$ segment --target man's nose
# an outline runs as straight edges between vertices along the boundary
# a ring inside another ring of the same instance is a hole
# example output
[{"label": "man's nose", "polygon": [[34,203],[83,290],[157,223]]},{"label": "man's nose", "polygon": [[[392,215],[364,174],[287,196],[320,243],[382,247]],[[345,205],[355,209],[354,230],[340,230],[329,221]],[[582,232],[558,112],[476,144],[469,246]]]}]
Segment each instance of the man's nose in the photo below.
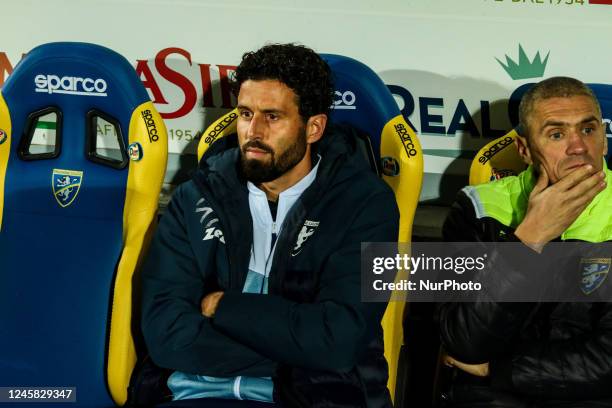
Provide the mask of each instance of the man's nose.
[{"label": "man's nose", "polygon": [[265,123],[263,115],[257,114],[259,113],[254,113],[249,123],[247,134],[248,139],[262,139],[265,134]]},{"label": "man's nose", "polygon": [[583,137],[584,137],[580,131],[575,130],[570,132],[567,149],[567,155],[578,155],[586,153],[588,149]]}]

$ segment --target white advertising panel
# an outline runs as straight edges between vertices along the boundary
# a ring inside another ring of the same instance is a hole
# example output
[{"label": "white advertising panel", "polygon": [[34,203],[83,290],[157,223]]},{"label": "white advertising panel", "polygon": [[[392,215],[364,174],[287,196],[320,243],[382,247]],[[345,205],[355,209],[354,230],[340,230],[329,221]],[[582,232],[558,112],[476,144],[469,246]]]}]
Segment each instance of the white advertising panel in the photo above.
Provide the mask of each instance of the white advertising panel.
[{"label": "white advertising panel", "polygon": [[363,0],[312,1],[176,0],[79,0],[24,0],[2,5],[3,35],[0,44],[0,85],[4,81],[24,53],[42,43],[56,41],[76,41],[97,43],[116,50],[132,62],[168,128],[171,157],[166,181],[179,180],[185,174],[178,169],[193,166],[196,140],[200,132],[236,102],[229,89],[228,77],[244,52],[256,49],[268,42],[300,42],[320,52],[346,55],[364,62],[379,74],[394,95],[402,112],[418,133],[425,152],[425,181],[420,200],[449,203],[460,186],[467,183],[467,170],[475,151],[493,137],[499,136],[512,127],[507,99],[522,85],[555,75],[574,76],[588,83],[612,84],[612,53],[608,44],[612,34],[612,0],[392,0],[375,2]]}]

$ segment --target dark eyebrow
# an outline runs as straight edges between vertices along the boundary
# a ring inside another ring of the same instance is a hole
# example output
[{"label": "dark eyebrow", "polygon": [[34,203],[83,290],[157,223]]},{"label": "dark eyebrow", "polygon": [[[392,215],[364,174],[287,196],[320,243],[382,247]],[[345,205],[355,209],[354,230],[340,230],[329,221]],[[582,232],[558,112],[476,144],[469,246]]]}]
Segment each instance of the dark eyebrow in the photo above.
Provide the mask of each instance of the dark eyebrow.
[{"label": "dark eyebrow", "polygon": [[548,127],[555,127],[567,125],[567,123],[566,122],[556,121],[547,121],[543,123],[540,129],[541,130],[543,130]]},{"label": "dark eyebrow", "polygon": [[[569,125],[569,123],[560,121],[556,121],[552,120],[554,121],[547,121],[542,125],[540,129],[541,131],[548,127],[553,127],[564,126]],[[589,117],[583,119],[578,123],[581,124],[585,124],[591,122],[596,122],[598,121],[597,117],[593,116],[589,116]]]},{"label": "dark eyebrow", "polygon": [[273,114],[284,114],[285,112],[285,111],[278,109],[263,109],[262,112],[268,114],[272,113]]},{"label": "dark eyebrow", "polygon": [[591,116],[582,120],[580,123],[583,124],[591,122],[600,122],[602,121],[595,116]]},{"label": "dark eyebrow", "polygon": [[[273,114],[284,114],[285,112],[284,110],[278,109],[271,108],[267,109],[263,109],[261,112],[268,114],[272,113]],[[240,110],[243,109],[245,109],[251,111],[253,110],[247,106],[243,105],[237,105],[236,108]]]}]

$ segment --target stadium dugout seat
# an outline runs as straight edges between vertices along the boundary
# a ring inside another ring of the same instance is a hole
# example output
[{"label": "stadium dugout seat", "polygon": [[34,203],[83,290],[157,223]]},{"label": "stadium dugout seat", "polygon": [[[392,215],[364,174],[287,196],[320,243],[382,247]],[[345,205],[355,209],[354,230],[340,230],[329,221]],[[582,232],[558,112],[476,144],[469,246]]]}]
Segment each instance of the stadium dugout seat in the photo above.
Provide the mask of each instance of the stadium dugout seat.
[{"label": "stadium dugout seat", "polygon": [[[364,152],[370,159],[371,165],[394,190],[400,211],[400,228],[398,235],[398,242],[411,242],[413,220],[421,189],[423,174],[423,156],[418,138],[402,116],[394,99],[384,83],[371,69],[359,61],[343,56],[328,54],[321,55],[328,62],[333,72],[336,89],[331,118],[336,123],[344,123],[352,126],[365,136]],[[389,379],[388,386],[396,407],[403,406],[403,395],[402,372],[404,368],[400,363],[400,353],[404,345],[403,332],[404,297],[399,296],[395,302],[390,302],[383,319],[383,324],[385,347],[385,356],[389,364]],[[202,135],[198,147],[198,160],[202,157],[212,143],[222,137],[236,132],[237,110],[232,110],[209,126]]]},{"label": "stadium dugout seat", "polygon": [[[514,142],[517,134],[514,128],[505,135],[490,142],[479,150],[471,164],[469,175],[469,184],[474,185],[488,182],[511,175],[516,175],[527,167],[519,155]],[[602,84],[588,84],[596,96],[600,104],[604,121],[604,128],[609,138],[612,133],[612,127],[610,121],[612,117],[612,85]],[[518,105],[523,95],[533,84],[525,84],[516,90],[510,98],[510,111],[515,114],[510,118],[513,124],[518,125]],[[612,155],[612,143],[608,143],[607,162]]]},{"label": "stadium dugout seat", "polygon": [[34,48],[17,65],[0,91],[0,387],[75,387],[70,397],[76,397],[76,403],[63,403],[58,406],[111,407],[125,403],[130,375],[136,360],[132,329],[132,279],[154,223],[167,157],[167,138],[164,124],[130,63],[114,51],[97,45],[81,43],[50,43]]}]

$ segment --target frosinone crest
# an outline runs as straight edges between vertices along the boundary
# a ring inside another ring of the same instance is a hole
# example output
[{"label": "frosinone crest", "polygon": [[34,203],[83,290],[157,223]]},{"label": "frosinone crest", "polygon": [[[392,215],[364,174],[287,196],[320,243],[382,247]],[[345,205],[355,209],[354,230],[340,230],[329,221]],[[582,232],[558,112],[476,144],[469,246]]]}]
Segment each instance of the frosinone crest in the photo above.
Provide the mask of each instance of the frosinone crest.
[{"label": "frosinone crest", "polygon": [[79,192],[83,177],[83,172],[80,171],[57,169],[53,169],[52,178],[52,187],[54,196],[59,205],[64,208],[72,204],[76,198]]}]

